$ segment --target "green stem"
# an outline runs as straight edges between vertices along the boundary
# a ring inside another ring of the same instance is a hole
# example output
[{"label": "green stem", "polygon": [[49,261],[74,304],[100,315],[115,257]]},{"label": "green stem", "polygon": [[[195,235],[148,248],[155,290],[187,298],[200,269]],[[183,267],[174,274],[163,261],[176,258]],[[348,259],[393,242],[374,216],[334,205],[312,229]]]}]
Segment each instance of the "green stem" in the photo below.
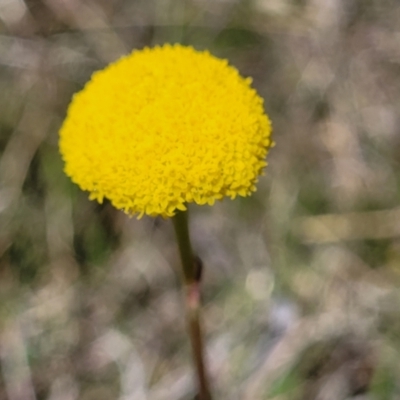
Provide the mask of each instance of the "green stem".
[{"label": "green stem", "polygon": [[172,218],[174,225],[176,235],[181,259],[184,284],[187,285],[191,284],[196,281],[196,274],[194,262],[194,257],[191,244],[190,239],[188,224],[188,215],[187,211],[184,212],[178,211],[176,215]]},{"label": "green stem", "polygon": [[201,269],[201,262],[194,256],[191,245],[188,224],[188,212],[179,212],[172,218],[174,224],[182,265],[182,275],[185,288],[185,300],[186,316],[194,361],[199,389],[198,400],[211,400],[211,398],[205,365],[203,345],[203,337],[200,318],[201,312],[200,289]]}]

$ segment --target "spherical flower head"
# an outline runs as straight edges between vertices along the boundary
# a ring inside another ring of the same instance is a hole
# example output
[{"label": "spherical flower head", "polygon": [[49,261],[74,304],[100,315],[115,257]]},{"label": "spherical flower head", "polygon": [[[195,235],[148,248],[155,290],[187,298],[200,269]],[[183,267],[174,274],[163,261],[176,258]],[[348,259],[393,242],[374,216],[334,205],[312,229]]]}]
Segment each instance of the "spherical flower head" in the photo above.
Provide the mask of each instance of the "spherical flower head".
[{"label": "spherical flower head", "polygon": [[187,203],[210,204],[225,197],[247,196],[253,192],[258,178],[266,164],[265,158],[272,143],[270,122],[264,111],[263,101],[251,86],[251,79],[241,77],[236,69],[225,60],[216,58],[206,51],[197,51],[191,47],[179,45],[165,45],[135,51],[94,74],[83,90],[74,95],[65,120],[60,131],[60,149],[65,165],[65,172],[82,189],[90,192],[90,198],[101,202],[107,197],[115,207],[131,214],[171,217],[179,210],[185,210]]}]

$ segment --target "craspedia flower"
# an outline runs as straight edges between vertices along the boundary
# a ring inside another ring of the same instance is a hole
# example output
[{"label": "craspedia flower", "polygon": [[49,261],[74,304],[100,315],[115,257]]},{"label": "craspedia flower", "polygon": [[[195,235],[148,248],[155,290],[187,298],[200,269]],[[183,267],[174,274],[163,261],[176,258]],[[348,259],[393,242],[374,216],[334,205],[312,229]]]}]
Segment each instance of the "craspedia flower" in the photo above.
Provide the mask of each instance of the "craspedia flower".
[{"label": "craspedia flower", "polygon": [[90,192],[90,198],[102,202],[105,197],[116,207],[131,215],[173,216],[177,210],[186,210],[186,203],[211,204],[224,197],[247,196],[254,191],[257,180],[266,164],[265,158],[272,143],[270,122],[264,111],[263,100],[251,86],[251,78],[243,78],[226,60],[218,59],[206,51],[200,52],[190,47],[178,45],[163,46],[135,51],[94,74],[83,90],[74,96],[60,131],[60,150],[65,163],[65,172],[82,189]]}]

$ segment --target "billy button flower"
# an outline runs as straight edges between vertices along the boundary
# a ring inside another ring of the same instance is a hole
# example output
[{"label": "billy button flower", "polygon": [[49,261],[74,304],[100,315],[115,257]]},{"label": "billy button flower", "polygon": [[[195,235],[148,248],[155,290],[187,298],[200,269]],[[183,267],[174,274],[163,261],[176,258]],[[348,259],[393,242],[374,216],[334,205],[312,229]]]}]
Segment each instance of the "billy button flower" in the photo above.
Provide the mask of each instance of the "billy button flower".
[{"label": "billy button flower", "polygon": [[90,192],[90,198],[102,202],[105,197],[117,208],[131,214],[171,217],[179,210],[186,210],[186,203],[211,204],[225,197],[247,196],[254,191],[258,176],[266,165],[265,158],[271,143],[271,123],[264,112],[263,101],[251,86],[251,79],[241,77],[236,69],[205,51],[201,52],[181,45],[166,45],[133,52],[93,75],[82,91],[75,94],[60,132],[60,150],[65,163],[65,173],[83,189]]},{"label": "billy button flower", "polygon": [[197,399],[211,400],[203,353],[203,338],[200,322],[200,287],[202,262],[192,251],[188,226],[187,203],[210,204],[225,197],[247,196],[256,190],[257,179],[267,164],[265,158],[272,143],[270,122],[264,111],[262,99],[251,86],[251,79],[241,77],[236,69],[225,60],[216,58],[206,51],[200,52],[190,47],[178,45],[163,46],[135,51],[94,74],[83,90],[74,96],[60,131],[60,149],[65,165],[65,173],[84,190],[89,191],[90,198],[102,202],[105,197],[117,208],[131,215],[172,217],[182,263],[182,277],[186,292],[186,313],[199,391]]}]

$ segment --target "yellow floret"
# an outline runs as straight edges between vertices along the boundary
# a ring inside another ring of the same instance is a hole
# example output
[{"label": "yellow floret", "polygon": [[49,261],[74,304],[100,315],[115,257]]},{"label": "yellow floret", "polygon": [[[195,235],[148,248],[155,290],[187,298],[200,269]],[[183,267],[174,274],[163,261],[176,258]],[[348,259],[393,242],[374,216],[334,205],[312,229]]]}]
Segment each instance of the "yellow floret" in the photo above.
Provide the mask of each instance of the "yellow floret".
[{"label": "yellow floret", "polygon": [[178,45],[165,45],[133,52],[94,74],[82,91],[74,95],[65,120],[60,131],[60,150],[65,163],[65,173],[83,189],[90,192],[90,198],[102,202],[105,197],[117,208],[129,214],[173,216],[177,210],[186,210],[186,203],[211,204],[224,197],[248,196],[255,188],[258,176],[266,165],[265,158],[271,143],[271,124],[264,111],[262,99],[251,86],[251,79],[241,77],[236,69],[223,60],[216,58],[206,51],[200,52],[190,47]]}]

